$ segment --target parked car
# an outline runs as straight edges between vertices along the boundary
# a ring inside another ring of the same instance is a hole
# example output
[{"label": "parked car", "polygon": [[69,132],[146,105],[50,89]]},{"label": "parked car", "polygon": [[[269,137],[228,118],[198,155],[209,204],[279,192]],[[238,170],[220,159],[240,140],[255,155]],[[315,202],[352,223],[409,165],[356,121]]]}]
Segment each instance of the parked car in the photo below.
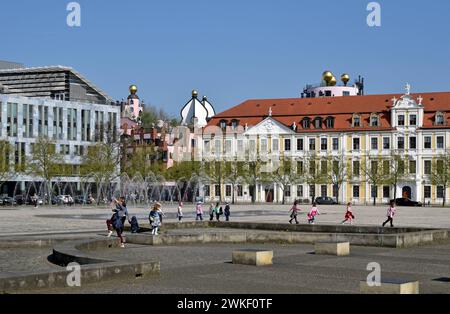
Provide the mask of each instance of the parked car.
[{"label": "parked car", "polygon": [[4,197],[3,200],[3,205],[8,206],[12,206],[17,205],[17,204],[16,200],[12,197]]},{"label": "parked car", "polygon": [[424,205],[420,202],[413,201],[407,198],[396,198],[398,199],[394,200],[397,206],[412,207],[421,207]]},{"label": "parked car", "polygon": [[52,196],[52,200],[51,201],[52,205],[63,205],[64,203],[64,201],[62,197],[60,196]]},{"label": "parked car", "polygon": [[90,198],[82,196],[75,196],[74,199],[75,204],[82,204],[80,205],[92,204],[92,202]]},{"label": "parked car", "polygon": [[332,198],[330,197],[317,197],[315,201],[318,205],[334,205],[338,203]]},{"label": "parked car", "polygon": [[15,198],[14,199],[17,205],[25,205],[26,201],[26,200],[25,196],[21,195],[17,195],[13,197]]}]

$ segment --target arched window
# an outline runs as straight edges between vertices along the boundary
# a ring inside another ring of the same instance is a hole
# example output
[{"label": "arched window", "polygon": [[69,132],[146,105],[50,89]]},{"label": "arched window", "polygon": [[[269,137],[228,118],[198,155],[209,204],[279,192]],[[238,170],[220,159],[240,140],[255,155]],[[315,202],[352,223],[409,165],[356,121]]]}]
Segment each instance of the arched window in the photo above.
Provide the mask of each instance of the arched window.
[{"label": "arched window", "polygon": [[302,128],[305,129],[309,129],[310,127],[310,122],[311,122],[310,118],[307,118],[307,117],[303,119],[301,123],[302,123]]},{"label": "arched window", "polygon": [[370,117],[370,126],[375,127],[376,127],[380,126],[380,122],[379,115],[376,113],[372,113]]},{"label": "arched window", "polygon": [[445,117],[444,113],[440,112],[437,112],[436,114],[435,121],[435,125],[440,126],[446,125],[445,124]]},{"label": "arched window", "polygon": [[322,127],[322,125],[323,119],[319,117],[316,117],[314,120],[314,127],[317,129],[321,129]]},{"label": "arched window", "polygon": [[326,127],[329,128],[329,129],[334,128],[334,124],[335,118],[330,116],[328,118],[327,116],[326,123]]},{"label": "arched window", "polygon": [[227,120],[220,120],[220,128],[225,129],[227,125]]},{"label": "arched window", "polygon": [[352,126],[355,127],[361,127],[361,116],[358,114],[354,114],[352,120]]},{"label": "arched window", "polygon": [[234,118],[231,122],[231,125],[233,130],[237,130],[239,123],[239,121],[235,119]]}]

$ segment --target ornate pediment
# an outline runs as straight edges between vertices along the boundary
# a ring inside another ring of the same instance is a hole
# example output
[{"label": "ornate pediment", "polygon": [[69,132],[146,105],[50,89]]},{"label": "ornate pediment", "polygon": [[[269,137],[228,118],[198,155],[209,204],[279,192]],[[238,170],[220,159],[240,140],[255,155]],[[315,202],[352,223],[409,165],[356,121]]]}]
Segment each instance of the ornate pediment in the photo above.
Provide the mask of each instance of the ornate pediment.
[{"label": "ornate pediment", "polygon": [[411,90],[411,86],[407,83],[405,87],[406,93],[398,99],[395,96],[392,100],[393,104],[393,109],[419,109],[423,108],[423,104],[422,103],[423,99],[420,95],[417,99],[413,98],[410,92]]},{"label": "ornate pediment", "polygon": [[249,135],[267,135],[290,134],[295,134],[295,132],[281,123],[277,121],[271,117],[269,117],[264,120],[258,124],[252,127],[249,127],[246,133],[244,134]]}]

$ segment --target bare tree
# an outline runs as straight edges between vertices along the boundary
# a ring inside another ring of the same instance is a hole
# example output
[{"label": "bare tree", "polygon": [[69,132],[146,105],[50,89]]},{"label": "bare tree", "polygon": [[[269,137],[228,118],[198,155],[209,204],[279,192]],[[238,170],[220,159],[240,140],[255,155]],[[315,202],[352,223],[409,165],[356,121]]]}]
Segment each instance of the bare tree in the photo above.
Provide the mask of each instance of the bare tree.
[{"label": "bare tree", "polygon": [[1,142],[0,140],[0,190],[4,183],[10,180],[10,179],[13,175],[13,172],[11,171],[10,156],[12,149],[12,145],[7,141],[2,140]]},{"label": "bare tree", "polygon": [[274,167],[273,171],[268,174],[271,180],[279,186],[282,191],[282,204],[285,204],[287,188],[297,184],[300,180],[298,175],[295,171],[292,160],[285,159],[281,159],[274,163]]},{"label": "bare tree", "polygon": [[328,173],[328,179],[336,190],[337,192],[336,198],[336,202],[339,203],[339,194],[341,189],[343,185],[347,180],[348,176],[348,172],[347,170],[345,157],[342,155],[338,157],[329,157],[328,161],[330,170]]},{"label": "bare tree", "polygon": [[387,182],[387,177],[384,171],[383,164],[383,158],[378,158],[376,159],[370,159],[366,160],[366,162],[361,165],[361,169],[367,181],[371,186],[373,190],[371,190],[373,199],[373,205],[377,205],[376,204],[377,193],[373,193],[373,191],[377,191],[378,187],[382,185],[383,183]]}]

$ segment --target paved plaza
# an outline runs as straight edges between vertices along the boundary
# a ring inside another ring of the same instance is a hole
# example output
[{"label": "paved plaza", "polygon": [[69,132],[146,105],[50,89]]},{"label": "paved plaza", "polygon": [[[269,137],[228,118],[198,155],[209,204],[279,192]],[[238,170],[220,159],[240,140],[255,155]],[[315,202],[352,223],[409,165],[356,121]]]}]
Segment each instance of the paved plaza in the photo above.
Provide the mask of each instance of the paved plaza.
[{"label": "paved plaza", "polygon": [[[44,207],[35,209],[31,207],[5,208],[0,208],[3,223],[0,232],[0,236],[6,235],[37,234],[100,231],[105,229],[105,220],[111,217],[111,210],[107,207],[83,207],[79,206],[65,207]],[[450,229],[450,208],[420,207],[399,207],[395,220],[395,225],[399,227],[407,226],[414,227],[439,228]],[[290,205],[253,205],[231,205],[231,217],[232,221],[277,222],[288,222]],[[380,225],[385,220],[387,205],[380,206],[354,206],[353,210],[356,217],[355,225]],[[319,206],[322,215],[318,217],[317,224],[338,224],[343,220],[346,206],[340,205],[332,206]],[[135,206],[129,205],[129,212],[131,216],[137,216],[140,222],[148,223],[149,207]],[[166,221],[176,221],[176,205],[164,204],[163,209],[167,216]],[[194,205],[186,204],[184,209],[185,221],[195,220]],[[302,212],[299,216],[301,223],[306,223],[306,213],[310,208],[306,205],[301,205]],[[209,219],[207,214],[208,208],[205,208],[204,219]]]}]

